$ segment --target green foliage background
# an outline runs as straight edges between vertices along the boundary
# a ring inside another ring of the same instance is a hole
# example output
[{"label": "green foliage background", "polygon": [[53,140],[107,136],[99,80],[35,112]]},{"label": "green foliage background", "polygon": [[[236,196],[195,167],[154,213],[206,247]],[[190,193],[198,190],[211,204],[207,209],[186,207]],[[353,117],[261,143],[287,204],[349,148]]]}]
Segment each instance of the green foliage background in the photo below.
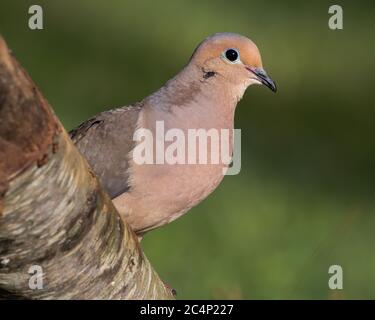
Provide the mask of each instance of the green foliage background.
[{"label": "green foliage background", "polygon": [[[157,89],[186,63],[196,45],[208,34],[225,31],[241,33],[254,40],[262,52],[264,67],[277,83],[280,91],[275,95],[263,87],[251,87],[237,108],[236,127],[242,129],[242,171],[238,176],[227,176],[217,191],[201,204],[172,224],[147,234],[142,244],[148,257],[164,280],[177,290],[179,298],[242,298],[246,299],[315,298],[375,298],[375,207],[374,90],[375,54],[374,3],[361,1],[337,1],[344,9],[344,30],[334,32],[328,28],[328,8],[331,1],[182,1],[66,0],[46,1],[2,0],[0,4],[0,30],[16,56],[41,89],[66,127],[70,129],[94,114],[106,109],[135,102]],[[39,3],[44,9],[44,31],[28,30],[28,6]],[[328,267],[335,263],[344,268],[344,291],[328,290]]]}]

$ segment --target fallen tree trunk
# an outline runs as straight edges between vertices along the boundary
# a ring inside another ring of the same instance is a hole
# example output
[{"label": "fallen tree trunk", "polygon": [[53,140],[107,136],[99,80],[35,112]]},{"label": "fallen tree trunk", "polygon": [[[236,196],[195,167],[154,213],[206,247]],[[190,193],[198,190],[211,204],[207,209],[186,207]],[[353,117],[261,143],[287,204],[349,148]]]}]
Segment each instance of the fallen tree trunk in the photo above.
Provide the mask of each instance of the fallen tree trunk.
[{"label": "fallen tree trunk", "polygon": [[85,160],[76,149],[66,132],[30,78],[9,52],[4,40],[0,36],[0,298],[46,299],[165,299],[174,298],[171,290],[164,285],[143,254],[136,236],[122,220]]}]

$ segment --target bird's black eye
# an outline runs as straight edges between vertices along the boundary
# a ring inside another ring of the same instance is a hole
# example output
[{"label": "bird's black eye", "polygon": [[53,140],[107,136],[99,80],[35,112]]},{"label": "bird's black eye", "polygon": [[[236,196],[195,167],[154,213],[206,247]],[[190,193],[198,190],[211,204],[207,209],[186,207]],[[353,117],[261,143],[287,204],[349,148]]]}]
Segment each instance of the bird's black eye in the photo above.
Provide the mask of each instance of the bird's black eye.
[{"label": "bird's black eye", "polygon": [[233,49],[229,49],[225,51],[225,56],[228,60],[232,62],[236,62],[239,58],[239,54],[237,50]]}]

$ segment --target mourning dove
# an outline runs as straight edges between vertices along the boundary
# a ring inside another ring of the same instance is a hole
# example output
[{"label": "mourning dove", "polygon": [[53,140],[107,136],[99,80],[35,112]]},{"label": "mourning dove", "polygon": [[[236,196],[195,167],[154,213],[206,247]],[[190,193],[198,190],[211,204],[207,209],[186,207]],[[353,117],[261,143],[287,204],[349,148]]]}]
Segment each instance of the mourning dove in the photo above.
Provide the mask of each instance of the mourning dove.
[{"label": "mourning dove", "polygon": [[[246,37],[232,33],[217,33],[205,39],[194,51],[188,63],[178,74],[157,91],[136,104],[102,112],[85,122],[70,132],[71,138],[97,175],[121,216],[140,237],[145,232],[173,221],[208,196],[219,184],[223,178],[223,168],[228,167],[228,163],[174,163],[148,163],[140,164],[134,159],[135,149],[141,142],[135,138],[135,132],[140,129],[146,129],[156,135],[157,125],[162,123],[165,131],[174,128],[187,135],[189,129],[228,129],[231,133],[234,126],[234,114],[237,103],[242,97],[247,87],[253,84],[263,84],[276,93],[276,85],[262,68],[261,56],[256,45]],[[231,134],[229,152],[232,152],[232,136]],[[191,149],[183,146],[187,152]],[[209,143],[207,149],[213,148]],[[153,148],[152,155],[156,155]]]}]

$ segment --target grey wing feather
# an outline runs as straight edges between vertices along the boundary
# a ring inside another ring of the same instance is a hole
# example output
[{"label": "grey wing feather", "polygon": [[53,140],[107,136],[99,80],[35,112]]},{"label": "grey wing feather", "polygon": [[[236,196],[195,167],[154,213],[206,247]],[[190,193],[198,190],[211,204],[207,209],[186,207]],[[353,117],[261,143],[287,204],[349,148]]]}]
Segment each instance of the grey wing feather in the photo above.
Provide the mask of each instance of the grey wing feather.
[{"label": "grey wing feather", "polygon": [[139,114],[141,107],[141,103],[133,105],[103,112],[95,116],[69,132],[71,138],[81,153],[86,159],[100,180],[102,185],[112,199],[125,192],[129,189],[129,174],[128,169],[129,163],[128,159],[129,154],[134,147],[133,135],[136,128]]}]

